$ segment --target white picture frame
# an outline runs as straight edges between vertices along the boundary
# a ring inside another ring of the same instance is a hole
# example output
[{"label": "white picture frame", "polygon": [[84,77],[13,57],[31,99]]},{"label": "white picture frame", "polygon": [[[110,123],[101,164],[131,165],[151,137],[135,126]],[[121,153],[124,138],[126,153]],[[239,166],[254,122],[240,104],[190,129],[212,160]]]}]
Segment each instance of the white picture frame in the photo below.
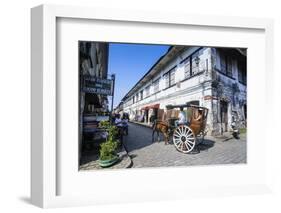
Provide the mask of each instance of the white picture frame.
[{"label": "white picture frame", "polygon": [[[257,108],[255,112],[260,112],[274,102],[269,92],[274,88],[272,82],[273,74],[273,21],[269,19],[246,18],[236,17],[222,17],[184,14],[164,14],[145,11],[127,11],[97,8],[66,6],[42,5],[31,9],[31,38],[32,44],[31,48],[32,64],[31,68],[32,78],[32,116],[31,121],[32,125],[31,162],[31,200],[33,204],[44,208],[51,207],[85,205],[104,203],[129,202],[135,202],[149,200],[160,200],[219,195],[217,196],[264,193],[271,191],[272,168],[270,158],[270,143],[263,144],[266,150],[261,158],[264,163],[258,168],[253,161],[242,167],[222,166],[216,169],[219,173],[209,178],[219,178],[219,174],[237,172],[241,175],[254,171],[253,175],[263,174],[262,177],[258,177],[251,183],[252,176],[236,182],[218,181],[214,184],[208,184],[207,177],[197,178],[203,182],[201,186],[186,187],[180,188],[171,184],[167,185],[160,178],[166,175],[169,178],[174,178],[173,174],[186,176],[188,171],[199,176],[206,173],[212,173],[216,170],[210,167],[172,168],[162,170],[154,169],[148,169],[99,173],[102,179],[117,177],[121,179],[125,177],[139,181],[143,191],[139,188],[133,191],[129,185],[123,189],[118,188],[112,190],[122,190],[107,197],[98,189],[92,194],[84,194],[82,190],[77,194],[58,194],[58,187],[60,183],[58,175],[61,168],[58,164],[59,155],[57,143],[57,103],[57,90],[59,82],[57,80],[57,21],[61,18],[71,20],[99,20],[100,22],[115,21],[120,25],[127,23],[141,24],[145,28],[147,23],[168,28],[194,26],[204,30],[212,29],[235,30],[255,30],[262,34],[260,40],[264,42],[263,64],[257,82],[265,82],[259,89],[262,97],[267,101]],[[145,177],[149,174],[153,181],[159,179],[153,186],[144,187],[145,181],[140,177]],[[265,126],[264,137],[269,142],[273,137],[269,132],[269,128]],[[250,145],[249,149],[253,156],[263,151]],[[96,173],[83,173],[82,180],[87,180],[86,175],[94,177]],[[248,138],[250,141],[256,139],[253,133],[258,130],[253,129],[249,132],[252,136]],[[268,118],[262,116],[259,118],[266,122]],[[151,189],[148,194],[147,188]],[[260,100],[249,100],[253,102]],[[122,192],[122,196],[117,195]]]}]

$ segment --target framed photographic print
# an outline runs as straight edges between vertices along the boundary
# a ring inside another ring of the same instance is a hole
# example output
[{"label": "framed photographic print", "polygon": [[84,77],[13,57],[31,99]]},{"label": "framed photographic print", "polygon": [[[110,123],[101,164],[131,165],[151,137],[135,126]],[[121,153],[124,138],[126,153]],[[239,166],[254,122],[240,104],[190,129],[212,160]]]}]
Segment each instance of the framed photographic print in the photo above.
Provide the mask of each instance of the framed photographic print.
[{"label": "framed photographic print", "polygon": [[44,5],[32,9],[32,176],[31,199],[34,204],[43,207],[49,207],[124,202],[136,202],[148,200],[161,200],[215,195],[222,196],[270,192],[270,158],[268,154],[270,133],[268,127],[260,124],[269,121],[264,112],[267,106],[273,102],[269,94],[273,69],[272,64],[273,48],[272,33],[273,27],[272,20],[248,18],[201,16],[182,14],[167,14],[77,7]]}]

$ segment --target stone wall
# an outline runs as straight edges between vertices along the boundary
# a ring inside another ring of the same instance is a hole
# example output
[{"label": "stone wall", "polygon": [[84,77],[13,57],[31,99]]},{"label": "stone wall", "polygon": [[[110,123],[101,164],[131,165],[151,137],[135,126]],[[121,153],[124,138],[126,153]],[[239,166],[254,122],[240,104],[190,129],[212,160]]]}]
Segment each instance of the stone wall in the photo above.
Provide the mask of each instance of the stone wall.
[{"label": "stone wall", "polygon": [[[234,117],[242,127],[246,127],[245,107],[247,104],[247,98],[246,85],[242,84],[238,79],[238,58],[236,58],[240,56],[231,55],[232,63],[232,77],[228,76],[221,72],[219,50],[213,47],[212,54],[212,77],[213,81],[212,90],[212,112],[211,114],[213,126],[212,133],[213,135],[221,134],[224,130],[226,124],[227,126],[227,131],[231,130],[231,124]],[[221,113],[223,103],[227,103],[227,122],[222,121],[222,117]],[[245,57],[244,55],[240,57]]]}]

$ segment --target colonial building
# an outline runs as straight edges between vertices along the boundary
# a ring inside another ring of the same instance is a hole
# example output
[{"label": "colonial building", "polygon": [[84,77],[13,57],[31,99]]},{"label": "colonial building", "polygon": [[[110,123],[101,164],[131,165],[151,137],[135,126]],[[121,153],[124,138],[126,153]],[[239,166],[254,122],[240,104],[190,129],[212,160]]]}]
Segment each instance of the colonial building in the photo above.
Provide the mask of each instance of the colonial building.
[{"label": "colonial building", "polygon": [[[101,79],[107,79],[108,69],[108,43],[79,41],[79,58],[80,80],[80,85],[83,86],[83,79],[86,77],[95,77]],[[85,91],[81,88],[80,96],[81,110],[86,113],[92,113],[97,111],[104,110],[104,111],[108,110],[108,103],[107,96],[88,92]]]},{"label": "colonial building", "polygon": [[166,105],[175,105],[191,103],[209,108],[209,113],[207,123],[208,134],[221,134],[229,130],[233,116],[245,125],[247,117],[246,86],[246,49],[229,48],[196,47],[178,46],[171,46],[168,50],[135,85],[124,97],[119,105],[122,110],[130,115],[130,119],[151,123],[160,109],[166,110]]},{"label": "colonial building", "polygon": [[[79,112],[80,126],[79,153],[81,158],[81,153],[83,141],[85,141],[85,130],[87,127],[86,122],[95,122],[100,114],[104,115],[108,110],[108,99],[107,95],[102,94],[93,92],[94,86],[92,87],[91,83],[92,79],[97,79],[106,80],[108,73],[108,43],[80,41],[79,44],[79,64],[80,86],[80,107]],[[95,127],[95,123],[91,123],[89,124],[91,130]],[[88,82],[86,86],[85,84],[86,80]]]}]

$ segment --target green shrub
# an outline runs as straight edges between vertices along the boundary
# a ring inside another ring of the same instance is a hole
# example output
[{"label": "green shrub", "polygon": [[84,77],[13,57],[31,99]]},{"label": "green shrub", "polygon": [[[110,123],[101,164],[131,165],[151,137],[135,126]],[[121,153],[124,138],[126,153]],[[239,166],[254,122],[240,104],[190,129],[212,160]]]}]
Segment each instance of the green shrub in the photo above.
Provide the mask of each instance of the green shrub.
[{"label": "green shrub", "polygon": [[116,141],[109,140],[105,142],[100,145],[101,149],[100,147],[100,154],[99,159],[102,160],[108,160],[112,159],[117,156],[116,151],[118,144],[118,142]]},{"label": "green shrub", "polygon": [[100,121],[99,126],[99,127],[104,128],[109,128],[110,126],[110,122],[106,120],[102,120],[104,121]]},{"label": "green shrub", "polygon": [[112,140],[113,141],[117,140],[118,132],[118,128],[116,126],[112,126],[112,125],[108,127],[108,140]]},{"label": "green shrub", "polygon": [[108,136],[107,141],[101,144],[100,147],[100,154],[99,159],[102,160],[108,160],[112,159],[117,156],[116,149],[117,151],[118,143],[119,143],[117,139],[118,130],[116,126],[109,125],[107,129],[108,129]]}]

